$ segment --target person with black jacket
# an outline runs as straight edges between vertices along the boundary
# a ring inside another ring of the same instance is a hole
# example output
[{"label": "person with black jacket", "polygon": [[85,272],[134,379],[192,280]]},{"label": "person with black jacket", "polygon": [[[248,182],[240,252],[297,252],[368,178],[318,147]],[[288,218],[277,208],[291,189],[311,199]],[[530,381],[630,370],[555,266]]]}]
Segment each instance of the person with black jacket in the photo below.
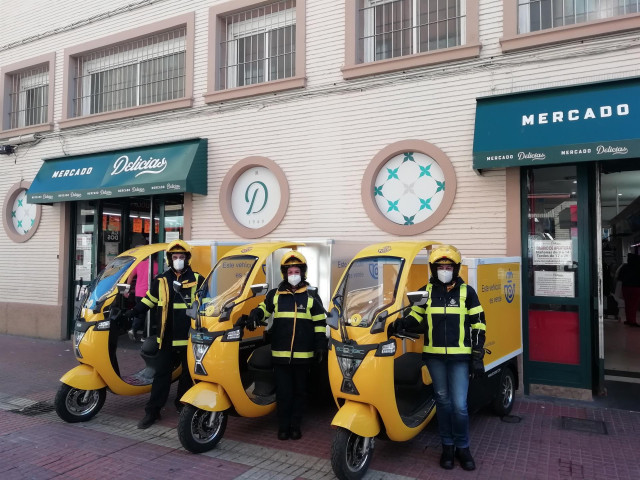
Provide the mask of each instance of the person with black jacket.
[{"label": "person with black jacket", "polygon": [[475,462],[469,450],[469,419],[467,407],[467,397],[470,376],[480,376],[484,374],[483,358],[486,326],[483,309],[476,292],[459,277],[461,262],[460,252],[454,246],[442,245],[434,248],[429,257],[431,275],[430,282],[421,289],[429,292],[429,298],[425,306],[412,306],[410,313],[399,319],[390,326],[393,331],[418,329],[421,324],[425,333],[423,357],[432,379],[436,404],[436,414],[443,450],[440,460],[441,468],[452,469],[456,457],[464,470],[475,470]]},{"label": "person with black jacket", "polygon": [[246,328],[253,330],[273,314],[273,323],[269,330],[276,388],[276,397],[278,424],[278,432],[277,436],[279,440],[297,440],[301,438],[301,425],[306,398],[307,385],[312,362],[320,363],[327,349],[326,326],[326,313],[316,289],[310,286],[306,280],[307,262],[305,258],[300,252],[293,250],[286,253],[281,260],[281,271],[283,280],[276,289],[269,290],[263,302],[251,311],[246,322]]},{"label": "person with black jacket", "polygon": [[[169,244],[166,253],[167,262],[170,268],[155,277],[147,293],[136,306],[125,314],[129,320],[155,307],[161,307],[161,315],[159,315],[157,365],[152,384],[150,397],[145,407],[145,416],[137,425],[139,429],[147,429],[160,418],[160,411],[168,399],[174,366],[181,362],[182,370],[174,403],[179,411],[183,406],[179,400],[192,385],[187,360],[187,347],[189,330],[191,323],[186,314],[186,309],[190,307],[196,292],[203,282],[204,278],[192,270],[190,265],[191,253],[190,245],[181,240],[175,240]],[[180,293],[174,291],[174,280],[181,284]]]}]

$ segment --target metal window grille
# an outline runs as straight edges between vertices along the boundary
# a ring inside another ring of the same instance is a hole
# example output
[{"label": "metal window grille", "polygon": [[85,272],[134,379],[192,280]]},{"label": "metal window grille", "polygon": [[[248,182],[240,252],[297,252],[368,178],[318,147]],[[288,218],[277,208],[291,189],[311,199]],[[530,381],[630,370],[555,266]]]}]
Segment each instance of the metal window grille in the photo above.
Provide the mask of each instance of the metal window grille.
[{"label": "metal window grille", "polygon": [[518,0],[518,33],[525,33],[543,30],[563,26],[587,22],[599,19],[611,18],[628,14],[640,12],[640,0]]},{"label": "metal window grille", "polygon": [[76,57],[75,64],[73,110],[74,117],[105,112],[160,102],[185,97],[185,87],[186,27],[179,28]]},{"label": "metal window grille", "polygon": [[221,59],[218,75],[218,84],[220,89],[226,89],[281,79],[295,76],[296,0],[285,0],[225,16],[220,21],[223,29],[222,40],[220,47]]},{"label": "metal window grille", "polygon": [[358,61],[360,63],[386,59],[452,47],[464,44],[466,40],[466,0],[359,0],[358,19],[359,36]]},{"label": "metal window grille", "polygon": [[10,84],[9,101],[10,105],[9,116],[10,128],[19,128],[46,123],[48,119],[49,66],[45,65],[27,70],[16,74],[10,75]]}]

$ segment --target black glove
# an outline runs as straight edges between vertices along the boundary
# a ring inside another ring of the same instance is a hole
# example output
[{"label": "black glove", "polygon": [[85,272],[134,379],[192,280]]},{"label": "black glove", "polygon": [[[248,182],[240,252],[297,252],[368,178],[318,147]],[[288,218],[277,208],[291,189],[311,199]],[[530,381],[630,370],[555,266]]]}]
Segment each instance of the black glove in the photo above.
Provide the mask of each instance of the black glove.
[{"label": "black glove", "polygon": [[471,378],[481,378],[485,373],[483,358],[485,353],[483,348],[473,348],[471,355]]},{"label": "black glove", "polygon": [[396,334],[401,331],[403,331],[407,329],[409,323],[405,317],[401,317],[399,318],[389,325],[388,330],[388,335],[391,336]]},{"label": "black glove", "polygon": [[240,327],[242,328],[246,327],[248,320],[249,317],[245,314],[242,314],[236,322],[235,321],[234,327]]},{"label": "black glove", "polygon": [[250,313],[247,320],[246,327],[249,331],[253,331],[261,325],[262,316],[262,312],[257,309],[253,309]]},{"label": "black glove", "polygon": [[316,364],[321,364],[323,360],[324,356],[324,351],[320,349],[314,351],[314,360]]}]

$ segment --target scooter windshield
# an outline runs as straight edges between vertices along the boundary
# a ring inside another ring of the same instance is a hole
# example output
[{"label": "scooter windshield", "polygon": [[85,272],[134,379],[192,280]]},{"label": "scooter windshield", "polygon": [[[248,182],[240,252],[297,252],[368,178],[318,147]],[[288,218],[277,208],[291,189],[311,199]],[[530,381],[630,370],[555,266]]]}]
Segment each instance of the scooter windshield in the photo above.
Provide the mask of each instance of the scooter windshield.
[{"label": "scooter windshield", "polygon": [[88,292],[88,296],[83,306],[85,308],[93,310],[98,310],[114,288],[124,273],[135,261],[135,257],[125,256],[116,258],[108,264],[102,272],[100,272],[93,283],[93,288]]},{"label": "scooter windshield", "polygon": [[247,255],[245,256],[233,256],[224,258],[218,262],[205,282],[200,297],[201,302],[199,311],[203,315],[211,317],[221,316],[220,315],[224,306],[230,303],[241,295],[245,287],[247,280],[259,258]]},{"label": "scooter windshield", "polygon": [[344,277],[343,284],[338,290],[338,295],[334,298],[334,302],[342,303],[338,297],[342,296],[344,300],[343,317],[349,326],[370,327],[378,313],[392,305],[395,301],[400,276],[404,262],[400,257],[370,257],[358,259],[351,264]]}]

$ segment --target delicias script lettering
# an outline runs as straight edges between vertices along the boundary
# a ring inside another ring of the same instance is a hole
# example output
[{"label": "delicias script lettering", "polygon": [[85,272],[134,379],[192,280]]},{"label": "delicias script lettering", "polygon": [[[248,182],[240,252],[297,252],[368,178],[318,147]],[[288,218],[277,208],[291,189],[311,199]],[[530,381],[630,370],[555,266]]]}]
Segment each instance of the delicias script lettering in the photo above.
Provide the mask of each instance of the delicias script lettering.
[{"label": "delicias script lettering", "polygon": [[167,163],[166,158],[155,158],[151,157],[147,160],[145,160],[139,155],[135,161],[130,161],[128,155],[121,155],[114,163],[111,175],[117,175],[123,172],[138,172],[135,177],[146,173],[157,174],[165,170]]}]

